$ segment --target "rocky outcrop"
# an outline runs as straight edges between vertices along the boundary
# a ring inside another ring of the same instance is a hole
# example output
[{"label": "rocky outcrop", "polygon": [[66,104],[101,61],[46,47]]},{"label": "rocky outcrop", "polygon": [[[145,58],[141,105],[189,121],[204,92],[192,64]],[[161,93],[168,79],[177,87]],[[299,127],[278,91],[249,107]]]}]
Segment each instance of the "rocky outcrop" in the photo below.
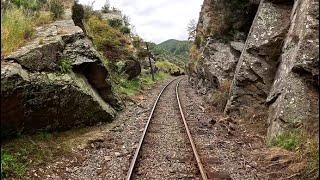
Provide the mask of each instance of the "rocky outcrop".
[{"label": "rocky outcrop", "polygon": [[227,81],[232,81],[237,64],[244,45],[245,39],[257,9],[257,2],[247,1],[242,2],[234,1],[224,1],[220,0],[216,1],[210,0],[205,0],[202,9],[197,27],[197,33],[195,43],[195,47],[199,46],[197,51],[200,55],[200,59],[196,60],[196,73],[189,73],[191,81],[199,90],[200,93],[207,94],[212,89],[220,88],[218,87]]},{"label": "rocky outcrop", "polygon": [[197,68],[197,72],[195,81],[198,88],[201,89],[204,94],[209,90],[213,88],[218,88],[223,82],[227,81],[231,81],[234,75],[234,73],[240,54],[241,50],[240,51],[237,49],[242,49],[243,43],[239,42],[223,43],[218,43],[211,39],[207,43],[207,44],[204,48],[203,53],[202,51],[203,59],[198,64]]},{"label": "rocky outcrop", "polygon": [[62,20],[46,26],[37,28],[36,38],[5,58],[1,62],[1,131],[2,137],[12,136],[18,133],[32,133],[39,130],[63,130],[82,125],[91,125],[103,121],[110,121],[115,117],[116,113],[115,109],[121,109],[122,103],[112,91],[109,75],[101,60],[99,53],[94,49],[91,41],[87,39],[80,28],[74,25],[73,20]]},{"label": "rocky outcrop", "polygon": [[280,63],[273,83],[266,102],[269,107],[268,125],[269,123],[268,133],[269,139],[270,139],[285,130],[299,127],[303,125],[308,128],[309,132],[313,134],[318,134],[319,126],[319,52],[319,1],[313,0],[300,0],[296,1],[290,17],[290,27],[283,45],[281,57],[279,59]]},{"label": "rocky outcrop", "polygon": [[269,2],[262,2],[260,7],[247,39],[245,46],[238,63],[234,78],[229,101],[226,108],[226,112],[230,114],[240,115],[248,112],[248,108],[253,108],[262,112],[266,111],[265,101],[272,85],[277,68],[283,42],[289,28],[290,21],[289,21],[292,5],[280,4],[276,4]]},{"label": "rocky outcrop", "polygon": [[[300,0],[292,1],[288,0],[274,1],[250,1],[252,9],[256,3],[260,4],[256,14],[255,18],[242,16],[236,12],[234,14],[239,16],[239,26],[228,21],[232,16],[229,12],[232,7],[224,5],[227,2],[205,0],[197,28],[197,34],[199,38],[194,41],[200,56],[192,63],[195,67],[189,67],[191,80],[199,88],[218,88],[221,83],[226,80],[232,80],[232,85],[230,90],[229,99],[225,109],[225,114],[237,117],[247,116],[249,112],[254,112],[254,116],[261,115],[263,123],[268,124],[268,140],[285,131],[303,126],[316,134],[319,130],[319,110],[318,106],[319,92],[319,72],[318,68],[319,62],[319,35],[318,31],[319,25],[319,15],[318,0]],[[230,37],[230,27],[238,31]],[[244,23],[249,25],[251,20],[250,30],[243,27]]]}]

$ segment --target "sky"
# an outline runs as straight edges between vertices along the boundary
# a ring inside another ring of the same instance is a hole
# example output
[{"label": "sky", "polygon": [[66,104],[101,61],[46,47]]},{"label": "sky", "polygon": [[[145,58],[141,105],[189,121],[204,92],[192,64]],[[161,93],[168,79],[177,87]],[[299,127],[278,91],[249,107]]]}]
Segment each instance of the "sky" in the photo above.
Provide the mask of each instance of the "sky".
[{"label": "sky", "polygon": [[[156,43],[160,43],[169,39],[187,40],[188,35],[187,30],[187,26],[191,19],[195,19],[197,22],[201,8],[203,0],[109,0],[111,6],[121,10],[124,14],[130,17],[130,23],[135,26],[135,30],[137,34],[143,38],[144,40],[151,41]],[[101,9],[101,7],[105,4],[106,0],[95,0],[94,6],[93,6],[95,10]],[[91,4],[93,0],[80,0],[80,3],[85,4]]]}]

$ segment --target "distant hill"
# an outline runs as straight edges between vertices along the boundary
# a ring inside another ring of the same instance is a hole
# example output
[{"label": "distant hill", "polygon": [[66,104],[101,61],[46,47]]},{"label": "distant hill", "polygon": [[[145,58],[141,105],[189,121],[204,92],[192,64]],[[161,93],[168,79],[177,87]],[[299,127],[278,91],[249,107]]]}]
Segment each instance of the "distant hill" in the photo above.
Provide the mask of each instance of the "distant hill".
[{"label": "distant hill", "polygon": [[156,55],[157,59],[160,59],[167,60],[180,66],[180,67],[184,67],[184,64],[189,61],[189,51],[191,47],[191,42],[187,41],[183,41],[172,39],[171,39],[158,44],[153,44],[151,47],[151,51]]}]

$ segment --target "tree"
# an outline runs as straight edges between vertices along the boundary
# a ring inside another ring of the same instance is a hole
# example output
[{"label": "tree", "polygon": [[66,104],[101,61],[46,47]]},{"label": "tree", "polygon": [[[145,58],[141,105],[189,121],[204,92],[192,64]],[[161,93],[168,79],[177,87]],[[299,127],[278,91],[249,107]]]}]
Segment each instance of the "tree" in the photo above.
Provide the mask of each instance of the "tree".
[{"label": "tree", "polygon": [[105,13],[109,13],[110,11],[110,4],[109,0],[106,0],[106,2],[102,8],[102,12]]},{"label": "tree", "polygon": [[196,20],[193,19],[191,20],[190,21],[187,28],[188,34],[188,40],[193,41],[195,40],[196,34],[197,23]]},{"label": "tree", "polygon": [[126,26],[130,26],[130,20],[129,16],[125,15],[124,14],[122,18],[125,25]]}]

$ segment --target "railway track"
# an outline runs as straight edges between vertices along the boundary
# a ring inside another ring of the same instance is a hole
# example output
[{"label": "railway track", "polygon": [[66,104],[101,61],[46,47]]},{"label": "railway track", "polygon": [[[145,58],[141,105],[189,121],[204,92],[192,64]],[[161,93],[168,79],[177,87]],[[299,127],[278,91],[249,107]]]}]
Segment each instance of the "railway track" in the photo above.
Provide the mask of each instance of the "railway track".
[{"label": "railway track", "polygon": [[137,179],[200,179],[207,180],[207,177],[194,143],[185,118],[179,96],[179,84],[182,78],[171,81],[164,87],[158,96],[154,104],[145,127],[137,148],[131,162],[127,175],[126,180]]}]

